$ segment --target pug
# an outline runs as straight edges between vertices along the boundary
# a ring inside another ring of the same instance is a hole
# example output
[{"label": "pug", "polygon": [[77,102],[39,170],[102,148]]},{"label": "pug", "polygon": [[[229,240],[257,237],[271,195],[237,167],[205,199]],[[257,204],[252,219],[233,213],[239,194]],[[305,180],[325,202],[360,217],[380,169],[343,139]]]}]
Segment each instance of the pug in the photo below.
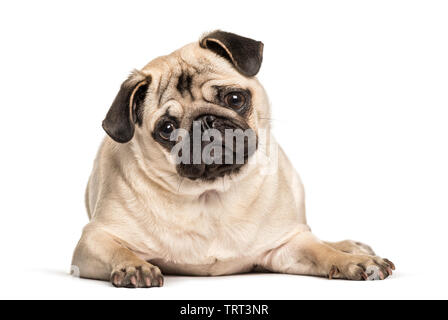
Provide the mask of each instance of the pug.
[{"label": "pug", "polygon": [[191,43],[168,55],[157,58],[139,70],[134,71],[123,83],[102,124],[107,134],[98,152],[88,184],[85,199],[89,219],[73,255],[72,271],[83,278],[107,280],[117,287],[138,288],[161,287],[164,283],[163,274],[213,276],[255,272],[270,272],[354,280],[386,279],[395,268],[393,263],[376,255],[369,246],[356,241],[324,242],[313,235],[306,221],[303,184],[292,165],[270,132],[270,107],[266,92],[256,77],[263,60],[263,42],[218,30],[202,36],[198,42]]}]

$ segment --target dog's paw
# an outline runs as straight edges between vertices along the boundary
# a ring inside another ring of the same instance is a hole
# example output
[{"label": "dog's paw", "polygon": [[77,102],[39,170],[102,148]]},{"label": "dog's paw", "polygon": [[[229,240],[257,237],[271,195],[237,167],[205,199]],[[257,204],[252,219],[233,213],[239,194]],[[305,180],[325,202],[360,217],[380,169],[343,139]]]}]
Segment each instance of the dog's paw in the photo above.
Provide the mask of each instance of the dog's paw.
[{"label": "dog's paw", "polygon": [[347,255],[347,258],[332,266],[328,274],[329,279],[338,278],[338,279],[357,280],[383,280],[392,275],[392,270],[395,270],[395,265],[390,260],[381,258],[376,256],[354,255]]},{"label": "dog's paw", "polygon": [[112,271],[111,278],[111,282],[115,287],[138,288],[161,287],[163,286],[163,276],[159,268],[148,263],[144,262],[139,264],[131,263],[127,264],[125,263],[118,266]]}]

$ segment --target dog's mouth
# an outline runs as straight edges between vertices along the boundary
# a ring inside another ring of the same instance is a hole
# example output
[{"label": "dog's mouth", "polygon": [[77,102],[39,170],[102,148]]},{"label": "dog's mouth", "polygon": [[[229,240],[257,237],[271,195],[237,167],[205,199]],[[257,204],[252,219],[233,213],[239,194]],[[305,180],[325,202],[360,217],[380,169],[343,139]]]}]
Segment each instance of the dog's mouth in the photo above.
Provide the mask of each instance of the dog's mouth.
[{"label": "dog's mouth", "polygon": [[176,167],[177,172],[181,177],[185,177],[191,180],[198,180],[211,181],[224,176],[238,173],[243,166],[247,164],[249,159],[255,152],[257,148],[257,136],[254,130],[243,124],[237,123],[231,119],[210,115],[203,115],[194,121],[188,137],[188,141],[183,138],[180,147],[175,149],[177,162]]},{"label": "dog's mouth", "polygon": [[228,175],[237,173],[244,164],[226,165],[208,165],[202,164],[198,165],[190,164],[182,164],[177,167],[177,171],[180,176],[185,177],[191,180],[196,180],[213,181],[218,178]]}]

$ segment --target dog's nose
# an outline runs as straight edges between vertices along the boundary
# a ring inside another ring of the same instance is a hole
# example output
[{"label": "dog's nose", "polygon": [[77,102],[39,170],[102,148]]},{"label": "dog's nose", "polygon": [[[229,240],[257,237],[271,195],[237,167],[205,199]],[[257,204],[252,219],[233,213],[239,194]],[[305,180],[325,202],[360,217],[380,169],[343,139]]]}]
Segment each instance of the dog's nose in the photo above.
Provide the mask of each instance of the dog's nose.
[{"label": "dog's nose", "polygon": [[203,115],[199,117],[194,121],[199,121],[201,122],[202,130],[205,130],[214,128],[214,125],[217,118],[213,115]]}]

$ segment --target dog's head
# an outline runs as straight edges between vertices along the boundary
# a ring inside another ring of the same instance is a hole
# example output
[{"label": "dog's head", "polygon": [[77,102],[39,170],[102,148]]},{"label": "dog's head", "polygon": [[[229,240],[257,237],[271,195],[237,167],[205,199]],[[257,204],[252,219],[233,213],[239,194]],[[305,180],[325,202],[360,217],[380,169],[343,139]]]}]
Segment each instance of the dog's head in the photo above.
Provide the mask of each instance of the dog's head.
[{"label": "dog's head", "polygon": [[255,77],[259,70],[262,62],[263,43],[231,33],[216,31],[202,37],[199,42],[190,44],[166,56],[160,57],[147,64],[142,70],[134,71],[122,86],[103,122],[103,128],[112,139],[119,143],[136,143],[147,159],[158,162],[159,169],[168,172],[174,169],[178,175],[194,180],[211,181],[229,174],[236,174],[248,161],[249,157],[255,153],[258,144],[257,139],[259,130],[268,127],[269,107],[265,91]]}]

